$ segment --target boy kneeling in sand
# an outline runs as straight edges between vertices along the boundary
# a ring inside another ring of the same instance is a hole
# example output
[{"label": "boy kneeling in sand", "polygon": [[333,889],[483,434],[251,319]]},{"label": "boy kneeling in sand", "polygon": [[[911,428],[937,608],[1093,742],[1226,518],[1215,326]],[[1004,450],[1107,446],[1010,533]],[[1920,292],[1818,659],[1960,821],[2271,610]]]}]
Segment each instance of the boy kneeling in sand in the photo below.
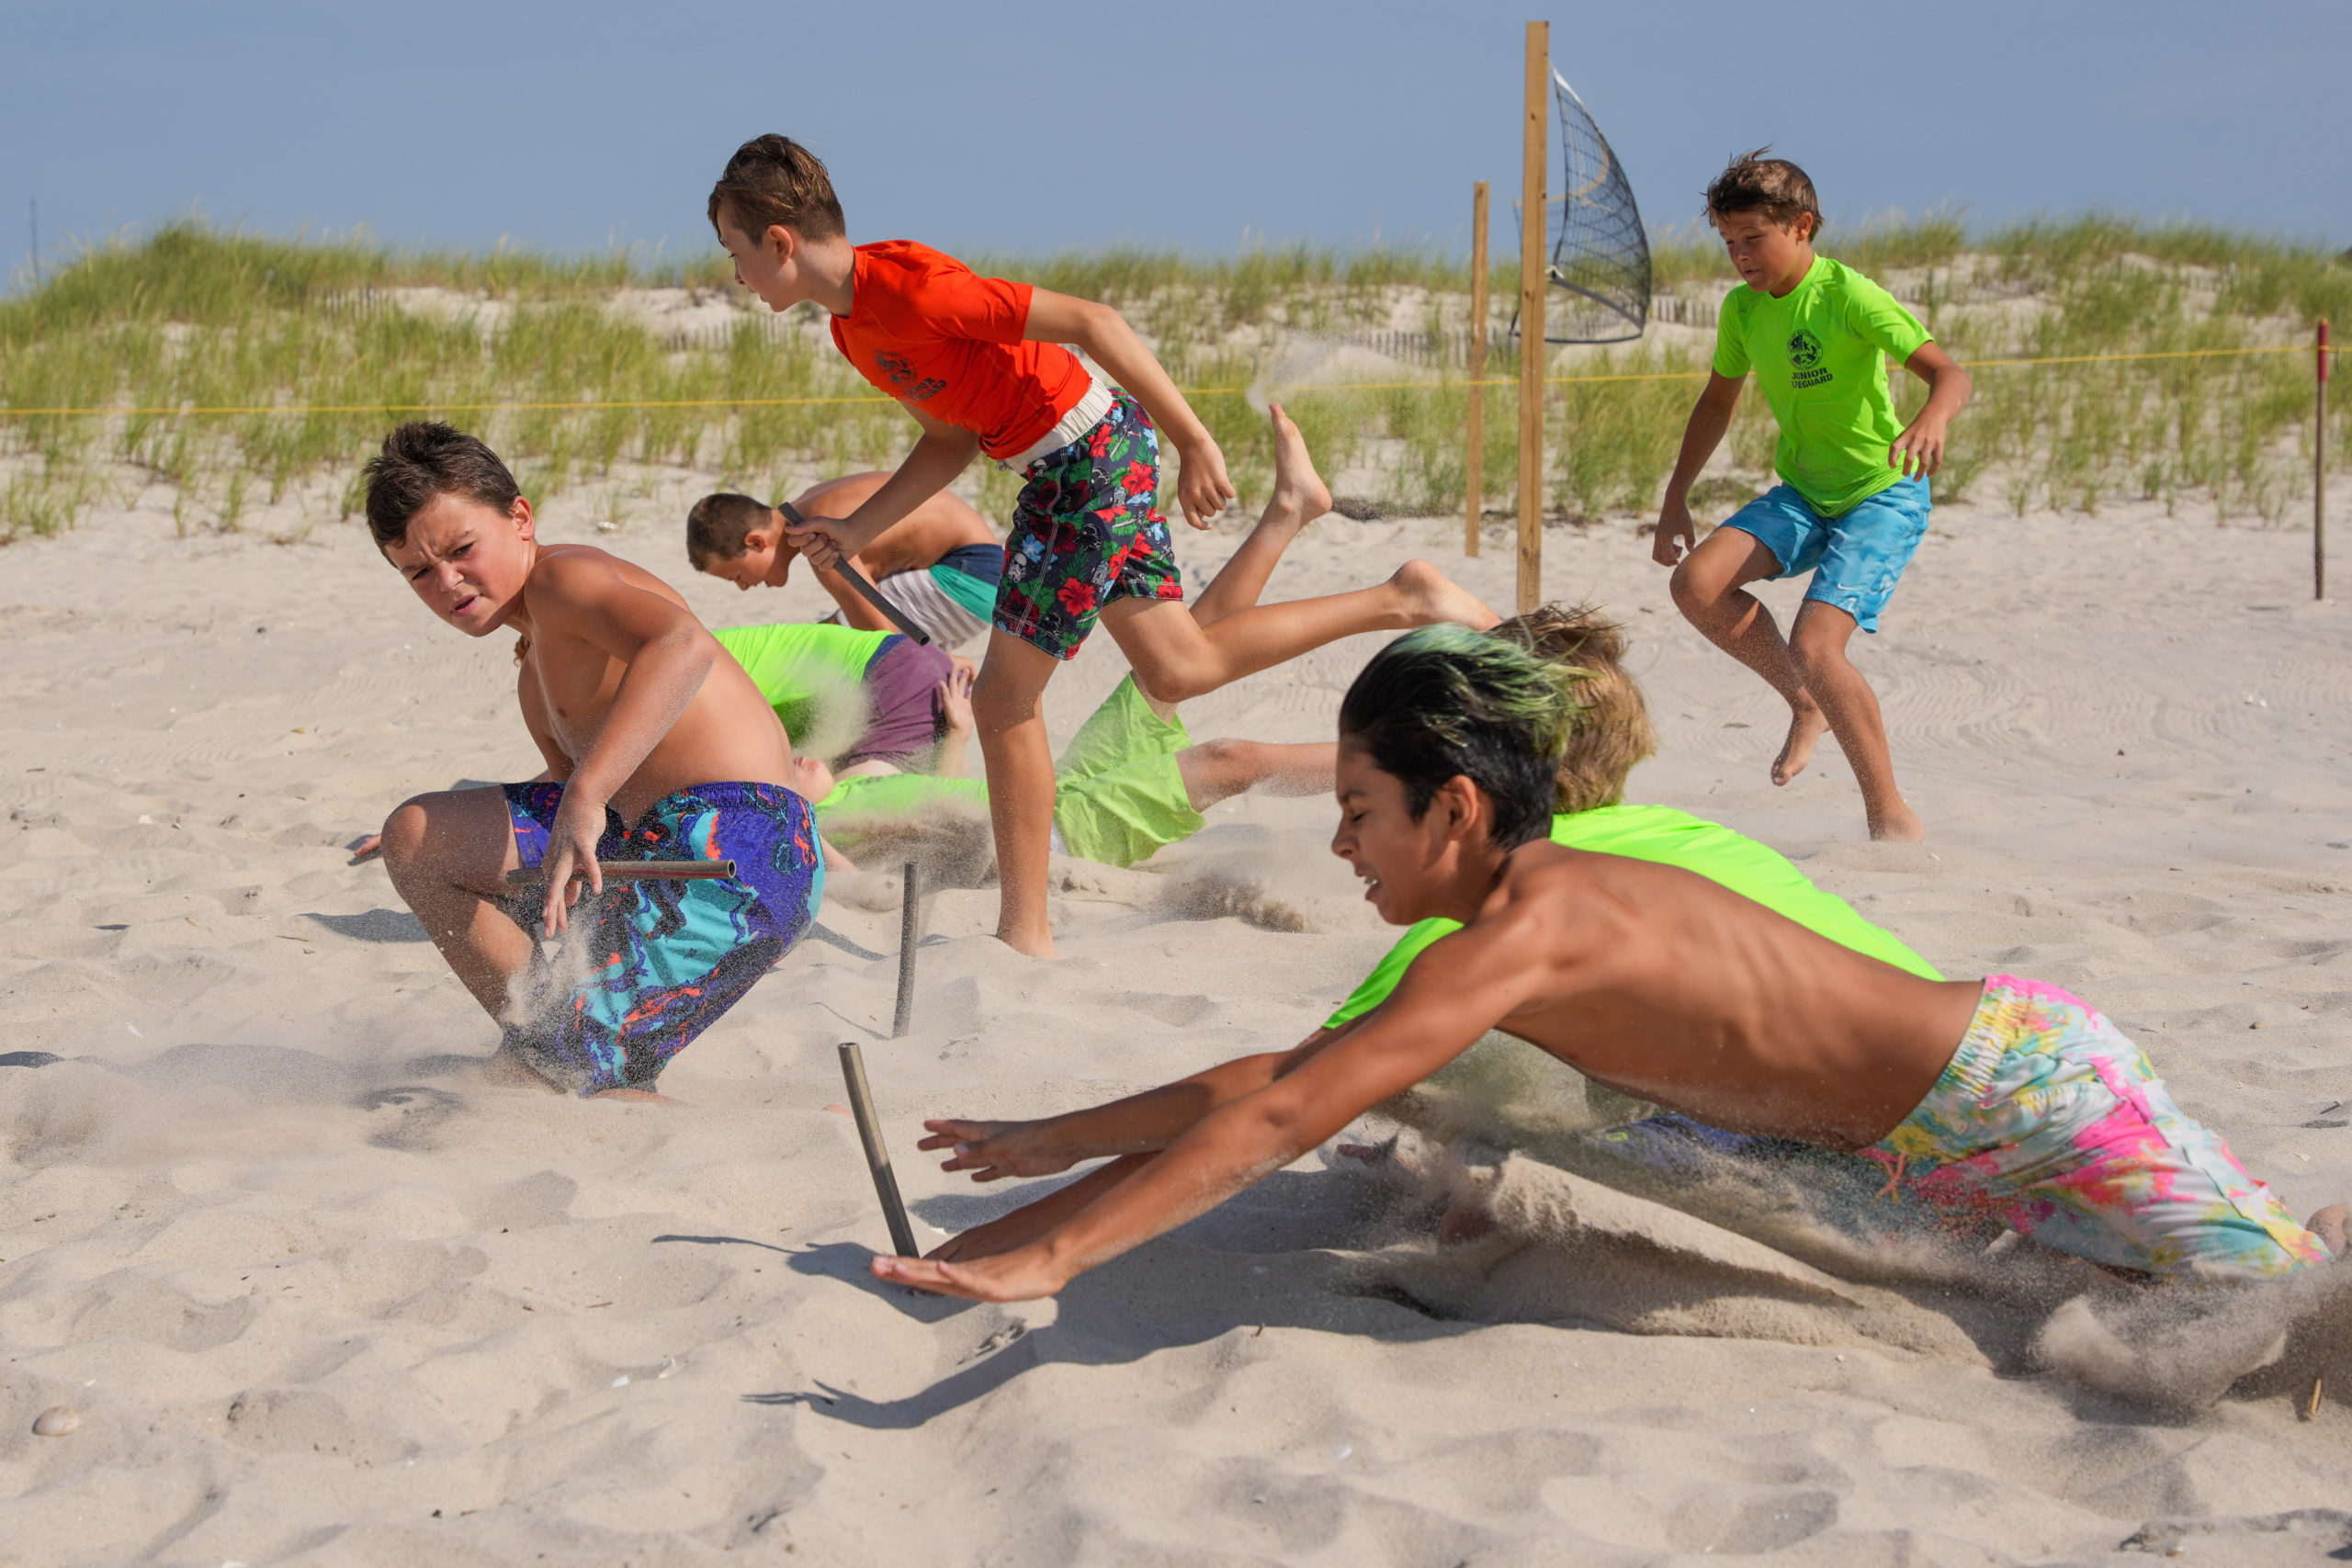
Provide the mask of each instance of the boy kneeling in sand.
[{"label": "boy kneeling in sand", "polygon": [[[367,516],[378,547],[435,615],[472,637],[508,628],[520,632],[518,696],[525,723],[548,766],[537,781],[419,795],[391,813],[380,838],[390,879],[462,982],[504,1030],[501,1056],[553,1085],[580,1094],[645,1098],[667,1061],[723,1013],[807,931],[819,906],[823,878],[809,805],[790,789],[791,746],[758,691],[665,582],[599,548],[537,542],[533,512],[506,467],[485,444],[440,423],[411,423],[392,431],[367,468]],[[520,920],[535,914],[543,935],[562,937],[580,888],[587,885],[582,974],[568,984],[531,985],[535,943]],[[734,860],[732,878],[627,883],[605,894],[598,861]],[[521,867],[543,871],[544,888],[510,906],[506,874]]]},{"label": "boy kneeling in sand", "polygon": [[1702,877],[1666,865],[1568,849],[1546,840],[1556,761],[1571,729],[1573,677],[1503,643],[1453,627],[1432,627],[1400,637],[1365,667],[1340,707],[1336,852],[1368,883],[1367,899],[1393,924],[1442,917],[1464,922],[1413,961],[1390,999],[1334,1042],[1268,1061],[1263,1086],[1220,1106],[1040,1236],[991,1257],[874,1260],[878,1277],[976,1299],[1015,1300],[1051,1295],[1074,1275],[1191,1219],[1322,1144],[1363,1112],[1417,1083],[1498,1027],[1625,1093],[1681,1111],[1708,1124],[1860,1153],[1885,1166],[1896,1193],[1993,1217],[2048,1245],[2111,1267],[2158,1272],[2273,1276],[2326,1261],[2342,1244],[2341,1207],[2313,1216],[2327,1240],[2298,1224],[2211,1133],[2177,1110],[2143,1054],[2102,1015],[2053,986],[2001,975],[1977,982],[1934,982],[1844,948]]}]

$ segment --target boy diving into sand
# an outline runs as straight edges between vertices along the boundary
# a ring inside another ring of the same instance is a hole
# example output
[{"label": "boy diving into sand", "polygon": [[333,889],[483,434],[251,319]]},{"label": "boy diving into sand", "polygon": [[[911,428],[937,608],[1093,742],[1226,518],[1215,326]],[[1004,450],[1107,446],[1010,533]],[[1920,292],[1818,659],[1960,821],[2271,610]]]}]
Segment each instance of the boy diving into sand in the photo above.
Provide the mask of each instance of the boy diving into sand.
[{"label": "boy diving into sand", "polygon": [[[955,649],[987,626],[1002,571],[1004,549],[978,511],[944,490],[932,496],[847,559],[942,649]],[[749,588],[785,586],[798,553],[786,538],[785,512],[743,494],[722,492],[702,498],[688,511],[686,549],[695,570]],[[848,515],[871,498],[891,476],[878,471],[847,475],[811,486],[793,500],[801,515]],[[844,581],[838,564],[818,571],[818,580],[840,608],[829,618],[863,630],[894,630],[888,619]]]},{"label": "boy diving into sand", "polygon": [[1030,1299],[1197,1215],[1302,1156],[1498,1027],[1626,1094],[1675,1108],[1705,1123],[1866,1155],[1887,1168],[1891,1193],[1987,1218],[2101,1265],[2160,1273],[2278,1275],[2327,1261],[2341,1244],[2342,1209],[2313,1216],[2327,1239],[2297,1224],[2213,1134],[2177,1111],[2143,1054],[2103,1016],[2055,987],[2002,975],[1976,982],[1935,982],[1844,948],[1704,878],[1662,864],[1567,849],[1546,840],[1556,762],[1571,729],[1574,677],[1498,640],[1435,626],[1399,638],[1365,667],[1340,707],[1335,849],[1367,884],[1367,899],[1393,924],[1441,916],[1463,923],[1413,961],[1390,998],[1336,1041],[1261,1063],[1259,1086],[1208,1111],[1159,1152],[1093,1173],[1082,1201],[1042,1234],[1003,1252],[958,1259],[876,1258],[877,1277],[979,1300]]},{"label": "boy diving into sand", "polygon": [[[1816,886],[1782,855],[1731,829],[1672,807],[1624,802],[1625,783],[1633,767],[1655,752],[1657,740],[1639,686],[1627,666],[1623,630],[1595,608],[1548,605],[1500,624],[1489,633],[1574,674],[1576,707],[1555,773],[1550,838],[1555,844],[1676,866],[1706,877],[1843,946],[1934,981],[1942,976],[1894,934],[1865,920],[1847,903]],[[922,1149],[953,1149],[945,1168],[973,1170],[978,1180],[1058,1174],[1085,1160],[1113,1156],[1133,1159],[1164,1147],[1211,1109],[1263,1085],[1268,1065],[1279,1069],[1283,1053],[1215,1066],[1175,1084],[1105,1105],[1031,1122],[929,1121]],[[1698,1131],[1682,1117],[1653,1124],[1637,1120],[1657,1110],[1558,1066],[1543,1108],[1556,1122],[1621,1130],[1607,1136],[1612,1145],[1650,1127],[1681,1136]],[[1312,1053],[1354,1027],[1391,995],[1416,956],[1438,939],[1460,929],[1459,921],[1434,917],[1415,922],[1298,1052]],[[998,1251],[1036,1235],[1085,1200],[1083,1181],[960,1235],[934,1255],[951,1259]],[[1459,1060],[1467,1063],[1490,1043],[1484,1040]],[[1110,1177],[1116,1165],[1088,1180]]]},{"label": "boy diving into sand", "polygon": [[[753,681],[803,755],[823,737],[846,731],[832,746],[831,767],[845,771],[874,763],[896,771],[932,772],[948,729],[940,693],[965,661],[893,631],[861,629],[821,623],[784,623],[769,626],[718,629],[713,635]],[[859,711],[845,723],[835,723],[826,709],[847,705]]]},{"label": "boy diving into sand", "polygon": [[[1724,301],[1712,374],[1690,417],[1653,539],[1654,560],[1675,569],[1670,588],[1677,607],[1708,638],[1763,678],[1792,706],[1792,724],[1770,776],[1782,785],[1803,772],[1824,728],[1835,735],[1854,771],[1871,838],[1919,841],[1926,828],[1897,790],[1878,698],[1845,651],[1857,627],[1870,634],[1928,526],[1928,478],[1939,469],[1948,425],[1970,397],[1969,377],[1883,288],[1850,267],[1814,254],[1822,220],[1813,183],[1793,163],[1764,157],[1766,149],[1738,157],[1708,188],[1706,212],[1744,281]],[[1696,543],[1689,491],[1727,430],[1747,375],[1753,368],[1781,430],[1774,468],[1783,482],[1734,513],[1703,543]],[[1788,638],[1746,584],[1814,571]],[[1884,365],[1890,355],[1930,388],[1927,403],[1906,427],[1895,417]]]},{"label": "boy diving into sand", "polygon": [[[831,313],[833,341],[862,376],[900,401],[922,433],[897,473],[847,517],[813,517],[786,536],[819,570],[860,550],[984,455],[1023,478],[974,705],[988,776],[1001,886],[998,937],[1030,956],[1053,956],[1046,898],[1056,780],[1040,698],[1059,662],[1073,657],[1100,619],[1128,658],[1144,694],[1171,706],[1346,635],[1452,621],[1485,627],[1497,617],[1424,562],[1409,562],[1380,587],[1200,619],[1186,614],[1166,521],[1157,509],[1161,432],[1182,458],[1177,493],[1189,523],[1204,529],[1233,497],[1221,452],[1155,357],[1114,309],[1016,283],[978,277],[951,257],[910,241],[851,245],[825,167],[805,147],[771,134],[742,144],[709,195],[707,214],[742,283],[776,311],[812,299]],[[1100,384],[1068,344],[1085,352],[1112,379]]]},{"label": "boy diving into sand", "polygon": [[[518,631],[518,698],[525,724],[548,765],[534,782],[422,795],[397,807],[381,829],[382,856],[394,885],[466,987],[504,1030],[500,1057],[556,1087],[580,1094],[646,1099],[666,1062],[726,1011],[807,931],[820,904],[823,877],[808,804],[790,789],[791,746],[755,687],[663,581],[595,547],[540,543],[532,507],[490,447],[444,423],[417,422],[394,429],[366,469],[368,523],[379,549],[436,616],[471,637]],[[732,878],[624,883],[606,892],[599,861],[733,860]],[[550,940],[570,931],[583,881],[581,976],[537,986],[529,919]],[[545,886],[510,903],[506,874],[520,868],[542,871]]]}]

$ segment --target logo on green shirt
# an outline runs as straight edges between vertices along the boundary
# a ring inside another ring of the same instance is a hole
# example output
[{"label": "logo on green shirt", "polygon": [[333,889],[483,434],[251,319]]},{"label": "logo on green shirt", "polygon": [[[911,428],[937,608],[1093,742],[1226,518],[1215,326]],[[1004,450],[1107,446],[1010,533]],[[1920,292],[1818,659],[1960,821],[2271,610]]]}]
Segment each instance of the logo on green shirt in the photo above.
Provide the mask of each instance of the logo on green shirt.
[{"label": "logo on green shirt", "polygon": [[1788,339],[1787,349],[1792,369],[1792,385],[1799,389],[1821,385],[1834,378],[1834,373],[1826,367],[1817,367],[1824,348],[1820,340],[1808,330],[1800,329]]}]

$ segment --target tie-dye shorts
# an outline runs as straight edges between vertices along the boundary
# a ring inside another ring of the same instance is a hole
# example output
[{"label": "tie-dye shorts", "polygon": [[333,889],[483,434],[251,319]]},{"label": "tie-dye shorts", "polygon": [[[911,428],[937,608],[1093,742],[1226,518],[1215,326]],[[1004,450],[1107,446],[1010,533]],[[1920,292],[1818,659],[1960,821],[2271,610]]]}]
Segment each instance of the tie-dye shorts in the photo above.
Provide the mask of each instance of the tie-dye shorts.
[{"label": "tie-dye shorts", "polygon": [[1953,1058],[1918,1108],[1866,1155],[1890,1170],[1890,1190],[1934,1208],[1948,1222],[1996,1222],[2055,1248],[2111,1267],[2148,1272],[2255,1276],[2281,1274],[2331,1259],[2324,1243],[2296,1222],[2268,1188],[2247,1173],[2220,1137],[2177,1109],[2143,1053],[2100,1013],[2057,987],[2008,976],[1994,976]]},{"label": "tie-dye shorts", "polygon": [[[538,1073],[578,1095],[650,1084],[676,1054],[723,1014],[807,932],[820,905],[824,874],[809,805],[783,787],[757,783],[705,784],[662,797],[632,826],[610,810],[597,852],[601,861],[735,860],[734,878],[612,883],[601,897],[583,895],[571,912],[573,936],[560,948],[544,947],[519,988],[530,1016],[507,1023],[504,1043]],[[559,783],[503,785],[524,867],[541,864],[564,789]],[[544,891],[535,888],[515,907],[534,931]]]}]

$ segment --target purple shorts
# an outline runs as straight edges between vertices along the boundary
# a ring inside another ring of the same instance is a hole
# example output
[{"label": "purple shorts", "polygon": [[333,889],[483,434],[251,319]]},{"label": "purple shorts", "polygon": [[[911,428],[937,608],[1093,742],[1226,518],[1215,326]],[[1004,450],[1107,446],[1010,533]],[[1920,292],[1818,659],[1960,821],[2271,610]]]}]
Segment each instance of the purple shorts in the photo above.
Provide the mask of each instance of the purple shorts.
[{"label": "purple shorts", "polygon": [[865,761],[882,761],[910,771],[923,771],[930,760],[925,754],[937,745],[945,734],[945,715],[937,689],[953,673],[954,661],[946,652],[895,634],[882,644],[865,670],[864,683],[869,716],[865,732],[831,765],[838,771]]}]

